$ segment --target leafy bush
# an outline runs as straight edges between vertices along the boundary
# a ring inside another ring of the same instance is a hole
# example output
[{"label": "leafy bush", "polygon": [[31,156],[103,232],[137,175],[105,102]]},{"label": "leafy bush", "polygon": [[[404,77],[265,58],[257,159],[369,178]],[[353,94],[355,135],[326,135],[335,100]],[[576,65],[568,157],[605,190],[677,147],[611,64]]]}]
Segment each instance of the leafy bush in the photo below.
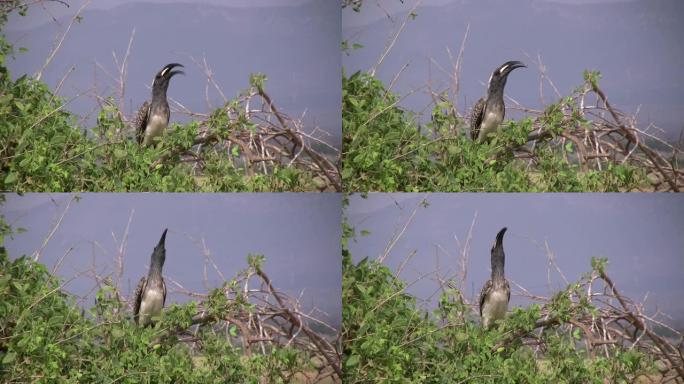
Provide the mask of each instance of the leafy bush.
[{"label": "leafy bush", "polygon": [[[0,191],[163,191],[297,191],[340,190],[337,150],[300,130],[300,124],[277,110],[264,88],[265,75],[252,75],[249,88],[239,97],[212,111],[208,119],[187,124],[171,124],[163,139],[154,147],[142,148],[132,139],[134,129],[112,99],[105,100],[95,127],[79,127],[76,116],[66,111],[66,101],[56,95],[42,82],[25,75],[13,81],[6,66],[6,57],[14,54],[13,47],[0,35]],[[2,3],[0,25],[4,24],[10,11],[18,7],[22,15],[27,9],[26,3],[18,0]],[[244,105],[251,102],[252,106],[263,103],[261,110],[247,109]]]},{"label": "leafy bush", "polygon": [[[572,113],[574,100],[570,97],[548,106],[545,112],[535,120],[531,118],[503,123],[507,125],[491,143],[475,143],[467,137],[463,119],[458,116],[450,102],[441,100],[434,108],[431,122],[422,127],[416,123],[412,115],[398,107],[399,98],[387,90],[381,81],[365,72],[357,72],[350,76],[343,75],[343,130],[342,179],[347,191],[471,191],[475,192],[486,191],[625,191],[649,187],[645,176],[650,170],[630,162],[607,161],[597,168],[578,162],[573,141],[563,140],[562,135],[569,130],[590,125],[589,121],[579,113]],[[538,140],[533,147],[524,147],[532,135]],[[523,149],[526,156],[514,156],[514,149]]]},{"label": "leafy bush", "polygon": [[[315,345],[324,345],[305,323],[294,328],[285,315],[301,316],[296,308],[271,304],[255,304],[241,289],[247,286],[237,278],[210,292],[204,301],[172,305],[164,309],[162,320],[154,327],[140,328],[133,323],[127,304],[110,279],[104,281],[96,295],[95,305],[88,309],[80,308],[72,295],[63,292],[63,281],[49,273],[45,266],[24,256],[11,260],[3,243],[6,236],[11,236],[13,229],[0,217],[0,376],[3,382],[91,383],[96,382],[155,383],[279,383],[338,382],[335,374]],[[264,276],[261,267],[264,257],[249,257],[250,269],[243,274]],[[260,327],[258,335],[254,334],[252,327]],[[272,321],[273,316],[284,321]],[[287,299],[279,292],[282,301]]]},{"label": "leafy bush", "polygon": [[[659,336],[639,337],[640,332],[629,323],[608,325],[611,319],[630,319],[635,322],[645,321],[641,314],[600,305],[587,296],[587,285],[601,279],[614,289],[605,273],[605,260],[594,260],[593,270],[542,305],[537,304],[524,308],[515,308],[497,328],[486,330],[479,325],[472,305],[468,304],[453,283],[441,295],[438,309],[430,314],[417,306],[416,299],[405,292],[406,283],[395,276],[391,270],[376,260],[365,259],[354,263],[347,244],[355,238],[355,230],[344,221],[343,242],[343,317],[344,383],[462,383],[467,382],[490,383],[628,383],[638,377],[645,379],[666,378],[653,369],[653,362],[667,360],[668,347],[656,348]],[[668,374],[678,375],[673,367]],[[609,340],[602,339],[602,335],[608,335]],[[650,332],[644,322],[643,328]]]}]

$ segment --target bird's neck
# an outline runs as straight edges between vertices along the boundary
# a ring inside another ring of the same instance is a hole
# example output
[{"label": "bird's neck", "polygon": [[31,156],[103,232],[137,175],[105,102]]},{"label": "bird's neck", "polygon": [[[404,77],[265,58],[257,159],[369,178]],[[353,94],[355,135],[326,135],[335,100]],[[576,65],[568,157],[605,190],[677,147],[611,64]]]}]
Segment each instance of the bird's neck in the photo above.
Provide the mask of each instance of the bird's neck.
[{"label": "bird's neck", "polygon": [[162,274],[163,263],[161,259],[152,257],[149,271],[148,278],[155,279],[161,278]]},{"label": "bird's neck", "polygon": [[499,268],[492,268],[492,275],[491,273],[492,280],[504,280],[505,278],[503,265]]},{"label": "bird's neck", "polygon": [[158,87],[154,87],[153,90],[152,100],[166,100],[167,88],[162,86]]},{"label": "bird's neck", "polygon": [[491,264],[492,280],[496,281],[497,280],[505,280],[504,273],[504,269],[505,257],[503,252],[495,252],[492,256]]},{"label": "bird's neck", "polygon": [[506,84],[507,78],[503,77],[494,82],[490,84],[489,83],[488,92],[488,98],[491,99],[496,96],[503,97],[504,89]]}]

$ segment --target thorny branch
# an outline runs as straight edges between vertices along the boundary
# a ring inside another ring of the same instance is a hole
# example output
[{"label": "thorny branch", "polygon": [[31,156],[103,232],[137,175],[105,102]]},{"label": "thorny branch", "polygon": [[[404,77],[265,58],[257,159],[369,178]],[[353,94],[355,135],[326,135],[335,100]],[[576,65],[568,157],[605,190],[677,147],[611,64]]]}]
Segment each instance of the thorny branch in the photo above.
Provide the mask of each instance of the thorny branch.
[{"label": "thorny branch", "polygon": [[[523,111],[533,118],[533,128],[528,135],[526,144],[501,148],[495,157],[513,151],[519,158],[528,158],[531,164],[537,161],[536,149],[543,144],[560,147],[571,141],[574,150],[571,156],[564,152],[565,162],[577,162],[584,172],[594,169],[601,170],[613,164],[628,164],[645,171],[651,185],[648,191],[667,191],[680,192],[684,186],[684,171],[679,165],[682,150],[681,141],[677,144],[669,143],[648,131],[655,126],[650,124],[646,129],[640,129],[637,124],[637,117],[625,114],[614,107],[596,81],[589,77],[583,86],[566,99],[561,96],[556,86],[546,72],[546,67],[542,64],[541,55],[537,55],[540,75],[539,94],[546,110],[537,110],[523,106],[508,96],[506,97],[515,104],[506,108]],[[451,86],[452,93],[428,88],[434,105],[446,100],[443,95],[447,95],[452,105],[443,113],[454,117],[461,121],[468,121],[468,115],[460,113],[456,108],[457,88]],[[549,121],[553,113],[544,102],[543,87],[544,82],[548,83],[560,101],[558,105],[563,118],[559,121]],[[442,69],[451,79],[451,83],[458,84],[458,71],[448,73]],[[461,56],[459,52],[459,57],[451,62],[455,68],[460,68]],[[457,133],[465,128],[463,123],[452,128],[452,133]],[[592,95],[596,98],[593,104],[588,101]],[[443,139],[438,134],[435,140]]]},{"label": "thorny branch", "polygon": [[[554,296],[569,301],[570,309],[561,317],[552,308],[554,299],[533,294],[511,280],[511,284],[520,290],[515,294],[534,302],[542,302],[542,306],[539,317],[533,325],[524,329],[514,328],[506,332],[501,340],[492,348],[493,352],[517,343],[535,348],[535,354],[542,358],[547,347],[540,335],[545,332],[573,335],[578,330],[581,337],[578,341],[584,343],[588,357],[592,358],[599,354],[610,356],[618,351],[637,350],[652,358],[656,363],[663,382],[679,383],[684,377],[684,334],[657,319],[664,314],[657,312],[655,316],[644,313],[643,305],[621,294],[602,266],[595,267],[593,272],[576,283],[570,283],[555,261],[555,256],[546,242],[544,246],[550,268],[554,268],[568,287]],[[470,310],[478,308],[477,297],[468,300],[462,293],[464,282],[460,276],[466,276],[466,267],[462,265],[460,273],[454,273],[448,265],[438,264],[435,278],[438,288],[449,301],[465,304],[463,313],[452,313],[452,320],[443,319],[442,327],[459,327],[471,317]],[[457,242],[461,264],[467,262],[472,225],[464,243]],[[403,266],[393,273],[397,279]],[[387,243],[398,241],[397,237],[393,236]],[[602,284],[597,291],[596,284]],[[407,258],[412,256],[412,251]]]},{"label": "thorny branch", "polygon": [[[315,374],[311,370],[285,373],[293,378],[307,377],[305,382],[323,382],[327,378],[331,378],[335,383],[339,383],[342,377],[341,362],[341,352],[335,339],[339,337],[336,328],[315,317],[316,308],[310,313],[302,312],[299,301],[277,290],[266,273],[258,268],[251,268],[237,275],[235,285],[225,284],[220,293],[227,298],[227,304],[220,308],[208,306],[207,300],[198,302],[198,311],[187,325],[179,325],[161,330],[161,334],[151,342],[151,346],[167,342],[183,342],[193,350],[201,354],[202,342],[196,336],[200,327],[205,327],[217,335],[224,335],[241,348],[246,356],[251,356],[256,353],[267,354],[275,347],[283,348],[292,347],[304,353],[310,360],[303,365],[306,367],[313,366]],[[121,308],[125,308],[128,300],[119,291],[118,285],[108,278],[98,278],[98,286],[105,282],[114,292],[110,295],[122,304]],[[182,292],[194,299],[209,297],[206,293],[191,292],[186,290]],[[229,329],[234,325],[237,329],[237,335],[232,337]],[[318,328],[326,332],[312,330],[312,324],[317,324]],[[258,287],[251,287],[256,275]]]},{"label": "thorny branch", "polygon": [[[502,148],[498,153],[502,154],[514,151],[516,156],[528,158],[531,163],[536,160],[535,150],[543,142],[553,146],[564,146],[571,141],[575,156],[565,156],[565,162],[577,162],[584,171],[595,169],[601,170],[612,164],[628,164],[645,171],[654,191],[668,191],[679,192],[684,186],[684,170],[677,165],[681,149],[638,127],[636,117],[626,115],[612,106],[605,94],[595,81],[587,81],[583,88],[569,97],[567,102],[560,103],[561,121],[548,122],[553,111],[541,111],[523,107],[516,103],[513,109],[519,109],[533,116],[533,130],[528,136],[526,145]],[[596,98],[595,106],[588,103],[587,99],[592,93]],[[655,145],[662,148],[656,150]]]},{"label": "thorny branch", "polygon": [[[197,335],[201,326],[220,337],[224,335],[248,357],[257,353],[267,354],[275,348],[293,348],[304,353],[301,355],[309,360],[302,362],[300,371],[282,372],[291,378],[286,382],[305,382],[309,383],[326,382],[340,383],[342,374],[341,367],[341,347],[338,329],[322,319],[325,314],[316,307],[304,313],[300,300],[279,291],[271,279],[261,268],[251,267],[237,274],[230,285],[217,266],[216,272],[226,283],[215,293],[226,298],[225,303],[210,305],[207,292],[194,292],[186,289],[170,276],[164,276],[168,283],[181,288],[178,292],[198,301],[197,310],[188,324],[159,329],[161,335],[151,342],[151,346],[165,342],[181,342],[200,354],[204,345]],[[94,264],[87,270],[80,272],[44,296],[63,290],[65,286],[78,277],[89,274],[94,280],[98,289],[105,289],[105,299],[118,303],[118,305],[100,307],[96,297],[97,316],[102,325],[112,320],[112,316],[119,317],[119,321],[128,321],[126,313],[130,313],[134,299],[123,294],[121,276],[133,212],[132,210],[121,236],[111,233],[117,245],[115,259],[116,265],[113,273],[103,275],[97,272]],[[78,195],[72,195],[41,246],[33,255],[39,255],[59,227],[72,202],[78,199]],[[53,271],[58,269],[64,259],[73,249],[69,248],[55,264]],[[233,325],[238,329],[235,337],[230,330]],[[209,252],[202,243],[203,253],[208,257]],[[111,313],[101,312],[108,307]]]},{"label": "thorny branch", "polygon": [[[211,150],[227,154],[231,161],[243,166],[248,177],[257,173],[268,173],[275,167],[293,167],[310,172],[320,181],[319,190],[342,192],[339,165],[339,150],[320,139],[302,131],[300,122],[278,111],[270,96],[258,86],[239,98],[237,103],[228,103],[223,108],[230,121],[218,125],[210,118],[201,122],[200,132],[190,147],[177,147],[149,165],[152,169],[180,155],[185,161],[194,163],[196,172],[201,172],[203,164],[203,153]],[[257,97],[262,101],[263,105],[259,110],[251,107]],[[323,147],[334,155],[327,155],[322,152]]]},{"label": "thorny branch", "polygon": [[[544,332],[557,332],[571,335],[575,329],[579,329],[582,336],[579,340],[584,343],[588,355],[593,358],[597,353],[609,356],[618,350],[637,350],[651,357],[660,364],[659,369],[664,382],[677,377],[684,378],[684,334],[643,313],[643,304],[637,303],[621,294],[603,268],[599,267],[589,275],[555,296],[570,299],[569,316],[560,317],[551,310],[553,299],[532,294],[516,284],[520,291],[518,295],[543,304],[539,318],[531,328],[509,330],[504,336],[491,350],[495,351],[517,343],[535,347],[535,353],[541,356],[547,348],[540,336]],[[555,264],[552,253],[547,247],[547,255],[549,262]],[[595,284],[603,282],[602,290],[597,291]],[[588,305],[596,309],[592,312],[586,309]],[[447,292],[446,287],[441,283],[441,290]],[[478,304],[470,304],[475,309]],[[655,327],[660,331],[656,334]],[[563,275],[558,268],[558,274]],[[463,302],[463,296],[458,297]]]},{"label": "thorny branch", "polygon": [[296,311],[291,311],[288,306],[284,297],[274,289],[270,279],[261,269],[257,269],[256,274],[261,278],[268,288],[268,292],[273,295],[282,312],[284,318],[295,327],[302,330],[313,343],[321,354],[323,355],[330,365],[335,371],[340,378],[342,374],[340,363],[340,352],[335,349],[332,344],[310,329],[306,324],[302,322]]},{"label": "thorny branch", "polygon": [[[559,332],[571,334],[575,328],[579,329],[588,354],[593,358],[597,353],[608,356],[615,351],[636,349],[652,357],[661,364],[664,383],[671,378],[684,377],[683,334],[653,319],[642,312],[641,305],[622,295],[618,292],[612,280],[603,270],[599,269],[588,278],[559,294],[568,298],[572,301],[571,315],[566,320],[552,315],[548,303],[542,307],[541,316],[534,325],[533,329],[520,329],[511,331],[491,349],[496,350],[521,340],[525,345],[537,346],[537,351],[545,351],[545,345],[538,336],[544,331],[549,331],[553,328]],[[653,331],[653,326],[665,329],[673,335],[666,338]],[[595,292],[592,285],[597,281],[603,281],[603,292]],[[597,309],[594,314],[584,309],[583,299]],[[621,305],[617,306],[611,304],[616,301]]]},{"label": "thorny branch", "polygon": [[[311,329],[310,324],[316,323],[327,329],[334,331],[333,327],[314,317],[301,311],[299,307],[299,302],[276,290],[267,274],[259,269],[251,269],[239,277],[237,287],[244,285],[244,290],[232,289],[227,286],[221,289],[229,301],[228,308],[209,308],[203,303],[199,303],[200,310],[193,316],[190,327],[178,326],[164,331],[162,335],[152,342],[152,345],[178,338],[194,349],[201,350],[201,342],[194,337],[198,330],[191,330],[197,326],[208,326],[218,334],[224,333],[233,324],[238,330],[237,342],[248,357],[256,353],[267,353],[274,346],[282,347],[293,346],[302,351],[306,351],[317,371],[316,377],[310,377],[310,373],[302,372],[291,372],[292,375],[298,374],[306,376],[310,382],[318,382],[329,376],[338,383],[342,375],[340,363],[342,353],[326,337]],[[265,289],[249,287],[252,276],[257,276]],[[249,309],[243,305],[232,305],[238,302],[249,302],[253,308]],[[193,294],[194,298],[202,294]],[[308,323],[301,319],[306,317]]]},{"label": "thorny branch", "polygon": [[[202,67],[207,83],[205,91],[208,107],[212,107],[208,95],[210,83],[224,100],[224,106],[218,110],[228,115],[228,122],[212,119],[212,115],[192,111],[177,101],[172,99],[174,110],[200,120],[199,134],[189,146],[173,148],[150,165],[150,169],[155,169],[158,165],[175,160],[180,156],[182,161],[192,163],[195,176],[202,177],[205,155],[219,152],[227,157],[228,161],[243,169],[246,175],[268,174],[279,168],[294,168],[310,174],[319,191],[343,191],[340,173],[340,150],[319,137],[323,131],[317,128],[309,133],[302,130],[302,122],[279,111],[271,98],[261,86],[255,86],[236,100],[229,101],[216,82],[205,58],[200,63],[192,57],[193,62]],[[135,119],[123,115],[127,69],[135,33],[133,28],[125,53],[120,58],[112,52],[117,71],[116,75],[109,74],[103,66],[96,62],[96,66],[106,74],[115,84],[116,93],[113,98],[117,103],[94,92],[94,96],[100,108],[116,107],[116,117],[124,123],[131,124]],[[72,26],[79,19],[81,11],[91,2],[86,1],[73,18],[35,78],[40,81],[42,74],[61,47]],[[62,110],[72,99],[37,121],[34,125],[38,124],[51,115]],[[118,127],[115,135],[117,142],[122,140],[121,131]],[[69,70],[58,86],[58,91],[64,80],[73,70]],[[252,108],[261,101],[261,108]],[[100,145],[109,145],[111,141]],[[73,160],[76,156],[65,161]]]}]

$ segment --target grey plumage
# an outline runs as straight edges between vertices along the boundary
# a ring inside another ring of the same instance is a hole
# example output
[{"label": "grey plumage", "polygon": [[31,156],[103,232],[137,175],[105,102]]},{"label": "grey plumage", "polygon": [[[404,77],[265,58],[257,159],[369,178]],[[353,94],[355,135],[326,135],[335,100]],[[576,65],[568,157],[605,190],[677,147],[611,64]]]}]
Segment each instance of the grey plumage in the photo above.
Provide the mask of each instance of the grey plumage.
[{"label": "grey plumage", "polygon": [[154,317],[158,317],[161,313],[164,306],[167,291],[162,274],[162,270],[165,260],[165,240],[167,229],[165,229],[160,239],[151,256],[150,267],[147,277],[142,277],[135,291],[134,313],[134,319],[137,324],[143,326],[151,325]]},{"label": "grey plumage", "polygon": [[147,125],[147,120],[149,115],[150,105],[149,101],[145,101],[139,109],[137,115],[136,119],[134,124],[136,128],[136,140],[138,144],[142,144],[144,137],[145,130]]},{"label": "grey plumage", "polygon": [[473,141],[477,140],[483,116],[483,112],[485,105],[485,98],[480,98],[473,107],[471,113],[470,121],[471,133],[471,137]]},{"label": "grey plumage", "polygon": [[522,67],[526,67],[521,61],[509,61],[495,69],[489,79],[487,93],[486,97],[479,99],[473,107],[470,118],[471,138],[475,141],[481,142],[487,140],[489,134],[495,133],[505,116],[505,107],[503,95],[508,76],[513,69]]},{"label": "grey plumage", "polygon": [[503,238],[507,228],[503,227],[498,233],[494,244],[491,250],[491,279],[486,282],[481,291],[480,296],[480,315],[482,319],[482,323],[485,328],[489,328],[495,321],[504,318],[510,298],[510,286],[504,275],[505,254],[503,247]]},{"label": "grey plumage", "polygon": [[176,63],[172,63],[167,65],[156,74],[152,87],[152,97],[150,101],[145,101],[139,109],[135,123],[137,140],[140,145],[147,146],[153,143],[153,139],[161,134],[168,125],[170,117],[170,109],[168,104],[166,95],[170,80],[175,74],[182,74],[185,72],[178,70],[172,70],[176,67],[183,67],[183,65]]}]

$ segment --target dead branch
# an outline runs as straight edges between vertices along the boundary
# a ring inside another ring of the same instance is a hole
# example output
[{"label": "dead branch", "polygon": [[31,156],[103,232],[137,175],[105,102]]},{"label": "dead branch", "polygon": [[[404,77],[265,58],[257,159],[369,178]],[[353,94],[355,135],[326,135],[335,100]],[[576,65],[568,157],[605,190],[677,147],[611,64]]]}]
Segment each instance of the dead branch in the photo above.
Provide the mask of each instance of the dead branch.
[{"label": "dead branch", "polygon": [[[568,297],[572,303],[571,315],[567,319],[551,316],[549,301],[542,307],[541,316],[531,329],[512,329],[491,349],[494,351],[518,343],[537,346],[544,350],[543,341],[536,335],[535,331],[557,332],[571,334],[574,328],[580,328],[587,353],[593,358],[597,352],[608,355],[617,350],[636,349],[650,356],[655,360],[668,362],[668,371],[664,376],[684,377],[684,355],[680,344],[684,335],[674,329],[668,328],[675,336],[666,338],[653,331],[653,326],[661,325],[641,312],[640,305],[620,294],[611,278],[600,268],[598,274],[582,280],[578,289],[574,286],[557,295]],[[597,281],[598,276],[605,284],[603,293],[592,293],[592,284]],[[588,301],[596,310],[597,315],[593,315],[580,303],[583,299]],[[611,305],[615,301],[619,302],[619,306]],[[578,292],[588,292],[579,296]]]},{"label": "dead branch", "polygon": [[[497,158],[512,153],[518,158],[529,159],[528,168],[537,160],[538,148],[546,146],[555,149],[564,147],[568,142],[572,143],[573,153],[562,149],[565,162],[580,165],[582,171],[603,170],[612,165],[627,164],[644,171],[651,185],[644,189],[648,191],[667,191],[680,192],[684,186],[684,170],[679,166],[681,154],[680,146],[668,142],[648,131],[652,124],[645,129],[638,128],[636,115],[627,115],[614,107],[596,81],[589,80],[569,97],[563,98],[548,74],[542,60],[541,55],[537,54],[536,60],[528,55],[529,60],[537,64],[540,75],[539,88],[540,99],[544,105],[544,83],[548,83],[559,101],[558,105],[563,116],[561,121],[554,127],[550,127],[547,119],[551,113],[558,112],[545,109],[539,110],[525,107],[507,95],[506,98],[514,104],[507,109],[519,110],[529,115],[533,120],[533,126],[524,145],[514,144],[501,146],[491,158]],[[443,111],[446,115],[450,115],[464,122],[467,114],[462,115],[457,112],[455,106],[458,88],[452,86],[442,91],[430,89],[433,105],[446,100],[441,95],[451,93],[452,104],[449,111]],[[448,74],[437,62],[432,61],[457,86],[462,52],[455,59],[449,55],[455,71]],[[436,140],[447,139],[452,136],[436,133]],[[457,134],[461,127],[451,127],[449,135]]]},{"label": "dead branch", "polygon": [[79,197],[77,194],[73,194],[69,199],[64,209],[59,217],[55,221],[40,247],[33,254],[31,258],[35,262],[39,261],[45,248],[61,225],[62,221],[66,215],[73,201],[78,201]]},{"label": "dead branch", "polygon": [[[332,377],[337,383],[342,376],[341,365],[341,351],[323,336],[312,329],[309,324],[318,323],[331,330],[335,329],[310,315],[302,312],[297,301],[276,290],[267,274],[259,269],[250,269],[239,277],[239,286],[244,284],[244,290],[232,290],[227,287],[221,289],[230,301],[226,308],[208,308],[202,301],[198,307],[202,308],[192,318],[188,326],[178,326],[166,329],[150,345],[151,347],[157,344],[179,340],[201,349],[200,342],[195,337],[181,338],[193,333],[191,329],[198,326],[212,328],[217,334],[233,325],[238,329],[237,341],[246,355],[250,356],[257,352],[267,354],[272,347],[293,347],[306,352],[306,356],[311,356],[318,373],[312,382],[317,382],[326,377]],[[252,276],[258,276],[266,289],[252,288],[248,287]],[[251,309],[236,303],[251,303]]]},{"label": "dead branch", "polygon": [[[510,326],[491,350],[495,352],[501,348],[515,347],[521,345],[534,347],[534,354],[542,360],[547,349],[545,338],[541,337],[544,333],[549,332],[572,337],[584,346],[588,358],[593,358],[600,355],[608,357],[629,350],[637,350],[655,361],[664,382],[683,382],[684,376],[684,334],[656,318],[664,314],[646,315],[642,304],[622,295],[603,268],[598,268],[575,283],[570,283],[555,261],[555,256],[546,242],[539,247],[544,249],[548,259],[549,269],[554,269],[567,285],[566,289],[555,294],[553,298],[535,295],[513,281],[510,283],[520,289],[517,295],[542,304],[539,317],[533,324]],[[458,289],[455,284],[463,285],[463,280],[456,283],[451,280],[446,282],[439,275],[447,275],[438,265],[436,273],[439,289],[447,300],[473,308],[477,307],[476,298],[470,303],[462,294],[455,298],[450,289]],[[554,308],[555,299],[569,300],[569,304],[561,304],[564,309],[561,315]],[[443,316],[440,327],[452,327],[451,319]],[[460,321],[466,321],[467,313],[452,314]],[[466,239],[466,245],[457,245],[463,255],[468,248]],[[395,274],[397,279],[403,265]],[[389,243],[396,241],[393,235]],[[394,295],[404,293],[405,288]]]},{"label": "dead branch", "polygon": [[[570,156],[564,151],[566,162],[579,164],[584,172],[593,169],[603,170],[610,164],[628,164],[646,171],[654,190],[679,192],[684,184],[684,171],[678,165],[679,149],[636,127],[636,117],[626,116],[609,103],[605,94],[597,85],[587,82],[584,89],[573,94],[569,104],[561,104],[560,110],[563,116],[560,126],[551,130],[546,123],[547,111],[538,111],[522,108],[533,117],[533,130],[528,135],[526,145],[507,145],[497,151],[496,157],[513,152],[517,155],[524,153],[525,157],[536,158],[535,149],[542,143],[555,147],[564,146],[566,141],[572,142],[575,156]],[[649,144],[649,140],[660,144],[672,152],[666,156],[663,150],[658,151]],[[590,105],[586,102],[586,97],[593,93],[602,106]],[[576,124],[577,113],[586,120],[587,124]],[[603,117],[606,112],[611,119]]]},{"label": "dead branch", "polygon": [[308,336],[338,375],[340,377],[342,377],[342,373],[340,364],[341,358],[339,351],[335,350],[332,344],[311,330],[307,325],[303,323],[299,317],[289,309],[282,296],[282,294],[275,291],[271,282],[267,275],[260,269],[257,269],[256,272],[258,276],[262,279],[267,286],[269,291],[276,300],[284,314],[286,319],[294,326],[300,329]]},{"label": "dead branch", "polygon": [[91,0],[86,0],[83,4],[79,9],[74,15],[71,20],[71,21],[57,43],[48,56],[40,70],[36,73],[35,78],[39,82],[44,71],[51,62],[61,47],[65,39],[74,23],[75,22],[80,19],[80,15],[83,10],[89,5]]},{"label": "dead branch", "polygon": [[[277,167],[292,167],[309,172],[323,184],[319,189],[323,191],[342,191],[339,163],[339,150],[328,144],[323,140],[304,132],[301,128],[301,123],[278,110],[269,95],[259,87],[240,97],[237,104],[226,103],[223,110],[229,119],[227,123],[218,126],[208,118],[201,122],[200,131],[192,143],[186,146],[172,148],[149,166],[150,171],[181,156],[181,161],[193,163],[193,169],[201,175],[205,155],[211,151],[223,153],[234,163],[242,166],[246,175],[251,176],[258,173],[267,174]],[[318,143],[334,153],[333,160],[312,145]],[[263,104],[261,109],[253,109],[254,98],[259,98]]]}]

